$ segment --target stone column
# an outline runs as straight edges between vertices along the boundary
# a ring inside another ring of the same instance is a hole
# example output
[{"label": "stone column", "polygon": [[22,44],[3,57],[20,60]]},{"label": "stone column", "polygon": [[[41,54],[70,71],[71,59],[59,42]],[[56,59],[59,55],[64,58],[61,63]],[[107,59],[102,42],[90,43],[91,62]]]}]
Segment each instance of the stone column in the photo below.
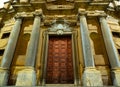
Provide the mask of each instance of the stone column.
[{"label": "stone column", "polygon": [[[85,64],[85,70],[83,74],[82,80],[83,86],[102,86],[103,85],[101,76],[100,72],[95,69],[94,60],[91,47],[90,42],[89,34],[88,29],[87,23],[85,15],[86,15],[86,13],[84,10],[83,12],[79,11],[79,15],[80,25],[81,36],[82,44],[83,56]],[[97,82],[96,80],[97,78]]]},{"label": "stone column", "polygon": [[39,38],[40,34],[39,30],[40,32],[41,15],[42,14],[36,14],[35,17],[32,31],[30,39],[27,50],[26,56],[25,65],[28,66],[34,67],[35,63],[35,60],[38,46]]},{"label": "stone column", "polygon": [[88,29],[87,23],[85,15],[87,13],[80,13],[80,29],[81,33],[80,31],[81,35],[82,45],[83,54],[85,65],[85,67],[94,67],[94,60],[91,47],[90,42],[89,34]]},{"label": "stone column", "polygon": [[9,38],[8,43],[5,49],[5,51],[3,55],[2,62],[1,60],[0,74],[0,85],[5,85],[8,83],[6,83],[8,79],[7,80],[8,74],[8,70],[10,67],[14,53],[16,46],[19,35],[22,22],[22,18],[20,17],[16,17],[16,21],[14,26],[12,30]]},{"label": "stone column", "polygon": [[[120,86],[120,72],[119,73],[119,75],[117,75],[120,70],[119,67],[120,69],[120,63],[119,58],[116,47],[115,46],[112,36],[109,26],[107,23],[106,19],[105,19],[104,15],[100,17],[99,16],[101,26],[101,30],[102,30],[103,37],[105,44],[109,59],[110,63],[111,66],[113,70],[112,73],[114,81],[114,85],[116,86]],[[116,72],[117,70],[117,74]]]},{"label": "stone column", "polygon": [[42,11],[38,12],[40,13],[35,14],[34,22],[32,31],[30,39],[28,46],[26,55],[25,66],[26,68],[18,73],[18,78],[17,79],[16,86],[32,86],[36,85],[36,73],[34,69],[36,58],[36,57],[38,46],[39,38],[40,34],[39,30],[40,32],[40,25],[41,21]]}]

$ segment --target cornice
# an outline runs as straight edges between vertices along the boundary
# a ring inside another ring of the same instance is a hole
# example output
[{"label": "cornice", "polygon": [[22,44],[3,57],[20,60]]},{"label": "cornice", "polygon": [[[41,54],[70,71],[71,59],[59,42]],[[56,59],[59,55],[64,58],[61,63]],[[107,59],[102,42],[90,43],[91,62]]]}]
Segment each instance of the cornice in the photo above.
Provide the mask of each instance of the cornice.
[{"label": "cornice", "polygon": [[[45,10],[43,11],[49,10],[53,10],[51,11],[57,10],[55,11],[60,10],[75,10],[79,8],[77,7],[81,7],[85,9],[90,9],[92,5],[93,9],[92,7],[93,10],[99,9],[97,10],[103,9],[104,11],[104,7],[109,5],[110,1],[111,0],[97,0],[99,1],[95,0],[66,0],[68,1],[64,0],[66,1],[65,3],[67,4],[61,3],[63,4],[60,4],[56,3],[58,4],[53,4],[53,0],[39,0],[41,1],[35,0],[26,0],[29,2],[20,2],[19,0],[15,2],[12,2],[12,6],[15,7],[13,8],[19,11],[25,10],[26,12],[26,10],[28,11],[32,11],[36,9],[41,8]],[[54,0],[54,2],[58,2],[60,1]],[[95,8],[96,6],[98,7],[99,5],[99,8]],[[23,8],[25,9],[21,9],[23,10],[20,9]],[[25,8],[23,7],[27,7]]]},{"label": "cornice", "polygon": [[18,18],[20,17],[25,18],[32,18],[36,16],[40,16],[43,20],[44,15],[43,14],[42,9],[38,9],[38,10],[31,12],[20,12],[16,13],[15,17],[19,17]]},{"label": "cornice", "polygon": [[88,17],[93,17],[104,16],[108,15],[103,11],[98,10],[92,11],[88,11],[84,9],[79,8],[78,11],[78,16],[84,15]]}]

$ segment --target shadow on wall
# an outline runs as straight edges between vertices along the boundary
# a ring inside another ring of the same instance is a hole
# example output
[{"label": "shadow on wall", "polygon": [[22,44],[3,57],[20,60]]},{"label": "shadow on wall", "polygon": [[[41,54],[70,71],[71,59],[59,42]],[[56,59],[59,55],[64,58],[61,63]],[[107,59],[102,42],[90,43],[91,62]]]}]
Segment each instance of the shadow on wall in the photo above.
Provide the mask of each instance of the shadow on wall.
[{"label": "shadow on wall", "polygon": [[94,32],[90,33],[90,38],[92,39],[94,47],[95,53],[97,55],[102,54],[101,43],[100,37],[98,33]]}]

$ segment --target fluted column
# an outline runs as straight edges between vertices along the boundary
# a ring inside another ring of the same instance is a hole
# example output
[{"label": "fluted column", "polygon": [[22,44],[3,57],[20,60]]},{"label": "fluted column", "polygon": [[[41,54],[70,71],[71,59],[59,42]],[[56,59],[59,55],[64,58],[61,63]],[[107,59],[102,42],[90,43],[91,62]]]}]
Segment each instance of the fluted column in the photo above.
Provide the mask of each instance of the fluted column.
[{"label": "fluted column", "polygon": [[14,26],[11,32],[8,42],[7,47],[6,45],[5,51],[3,55],[3,57],[1,62],[0,73],[1,71],[0,76],[0,85],[5,85],[7,81],[8,73],[7,68],[8,70],[11,64],[14,53],[16,46],[18,38],[19,35],[22,22],[22,18],[18,16],[16,16],[16,21]]},{"label": "fluted column", "polygon": [[[95,69],[94,60],[91,47],[90,41],[88,28],[86,18],[85,14],[86,15],[88,14],[84,11],[80,11],[79,9],[78,13],[79,11],[79,16],[80,26],[81,36],[82,46],[83,56],[84,60],[85,68],[82,78],[82,82],[83,86],[102,86],[103,84],[100,71],[98,71]],[[97,78],[97,83],[96,81]]]},{"label": "fluted column", "polygon": [[105,44],[106,48],[110,63],[111,67],[113,70],[112,69],[113,80],[114,82],[112,83],[116,86],[120,86],[120,63],[119,58],[116,47],[115,46],[112,36],[109,25],[108,25],[106,20],[104,16],[105,15],[99,17],[101,26],[101,30],[102,30],[103,37]]},{"label": "fluted column", "polygon": [[34,21],[34,22],[31,35],[27,50],[25,64],[25,69],[24,69],[18,73],[17,82],[16,81],[16,86],[35,86],[36,84],[36,73],[34,69],[36,58],[37,51],[38,47],[39,38],[40,34],[40,26],[42,14],[42,10],[38,11],[40,12],[36,12],[34,16],[35,16]]}]

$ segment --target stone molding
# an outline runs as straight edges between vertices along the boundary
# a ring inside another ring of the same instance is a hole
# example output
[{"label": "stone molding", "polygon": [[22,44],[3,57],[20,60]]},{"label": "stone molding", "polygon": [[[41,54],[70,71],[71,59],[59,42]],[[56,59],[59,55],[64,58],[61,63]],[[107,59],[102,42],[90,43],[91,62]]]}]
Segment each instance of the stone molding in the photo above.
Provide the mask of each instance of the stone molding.
[{"label": "stone molding", "polygon": [[78,11],[78,16],[80,16],[84,15],[88,17],[93,17],[102,16],[107,17],[107,14],[103,11],[96,10],[94,11],[88,11],[84,9],[79,8]]},{"label": "stone molding", "polygon": [[43,19],[44,16],[43,15],[42,9],[38,9],[40,10],[37,10],[33,12],[20,12],[15,15],[15,19],[20,18],[31,18],[37,16],[39,16]]},{"label": "stone molding", "polygon": [[79,7],[78,12],[79,17],[80,16],[83,15],[87,15],[87,11],[84,9],[80,9]]},{"label": "stone molding", "polygon": [[42,16],[43,14],[42,9],[37,9],[39,10],[35,10],[35,13],[34,11],[33,15],[38,16]]},{"label": "stone molding", "polygon": [[14,18],[16,19],[20,19],[23,18],[21,14],[16,14]]},{"label": "stone molding", "polygon": [[7,68],[6,68],[0,67],[0,72],[1,70],[4,71],[9,69]]}]

